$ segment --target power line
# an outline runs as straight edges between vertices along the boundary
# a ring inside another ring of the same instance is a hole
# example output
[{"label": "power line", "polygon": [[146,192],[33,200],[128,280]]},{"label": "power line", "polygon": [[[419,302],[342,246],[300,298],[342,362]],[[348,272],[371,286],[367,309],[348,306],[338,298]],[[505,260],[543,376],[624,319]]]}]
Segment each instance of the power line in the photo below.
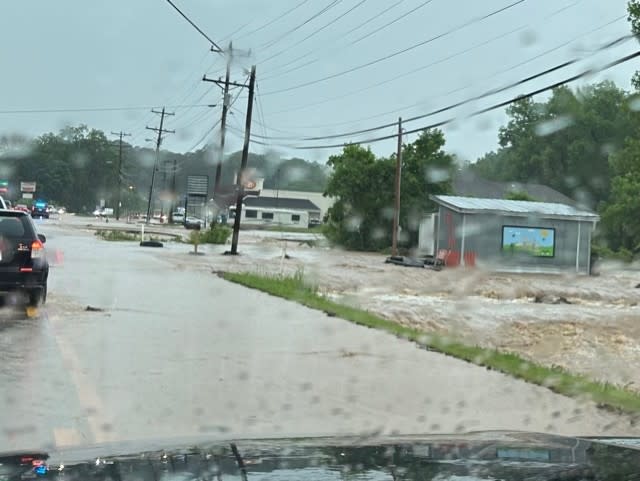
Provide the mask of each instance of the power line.
[{"label": "power line", "polygon": [[[78,108],[64,108],[42,109],[24,109],[0,110],[0,114],[26,114],[61,113],[99,112],[124,111],[132,111],[147,110],[157,108],[156,106],[120,106],[116,107],[100,107]],[[175,110],[186,108],[208,107],[210,104],[187,104],[185,105],[171,105],[165,107]]]},{"label": "power line", "polygon": [[[403,119],[404,123],[415,121],[454,109],[465,105],[511,89],[554,72],[564,69],[585,59],[584,57],[571,59],[537,73],[498,88],[492,89],[478,95],[420,115]],[[333,139],[367,133],[395,126],[397,122],[391,122],[383,125],[337,134],[323,136],[305,137],[296,139],[279,137],[274,137],[274,139],[285,140],[300,140],[309,141]],[[633,38],[634,34],[628,34],[605,44],[598,48],[598,52],[611,48]]]},{"label": "power line", "polygon": [[[334,18],[309,34],[301,40],[296,43],[299,45],[322,31],[328,27],[334,25],[338,21],[369,0],[360,0],[359,2],[338,16]],[[274,58],[275,58],[291,50],[290,48],[286,48],[268,57],[261,62],[263,64]]]},{"label": "power line", "polygon": [[270,95],[292,91],[345,75],[376,64],[397,56],[403,54],[420,47],[451,34],[475,23],[485,20],[506,10],[514,7],[522,3],[527,0],[516,0],[510,4],[480,17],[473,19],[445,32],[387,55],[334,74],[293,86],[267,92],[262,95]]},{"label": "power line", "polygon": [[[599,68],[590,68],[570,77],[564,79],[510,99],[473,112],[467,116],[474,117],[504,107],[523,99],[529,98],[534,96],[580,79],[606,70],[636,58],[640,56],[640,50],[639,50],[609,63]],[[299,146],[283,145],[281,146],[297,150],[313,150],[320,149],[337,148],[352,144],[368,144],[396,138],[398,134],[392,134],[363,140],[354,142],[346,142],[338,144]],[[421,132],[428,129],[437,128],[457,121],[456,117],[405,131],[406,135]],[[424,116],[414,117],[413,120],[426,117]],[[252,141],[260,145],[266,145],[258,141]]]},{"label": "power line", "polygon": [[179,8],[175,4],[172,0],[166,0],[179,14],[201,34],[204,38],[208,40],[217,53],[222,53],[223,49],[217,45],[215,41],[214,41],[199,27]]},{"label": "power line", "polygon": [[329,4],[295,27],[287,31],[271,41],[263,45],[262,48],[269,48],[277,43],[284,38],[288,36],[301,28],[312,21],[325,13],[343,0],[332,0]]},{"label": "power line", "polygon": [[[572,38],[564,42],[525,60],[489,75],[482,78],[481,80],[487,80],[502,74],[506,73],[556,51],[568,45],[585,36],[590,35],[616,22],[626,18],[626,15],[622,15],[606,23]],[[299,128],[323,128],[332,127],[338,125],[344,125],[356,123],[386,116],[404,111],[415,106],[417,102],[413,102],[412,104],[377,114],[372,116],[336,123],[317,125],[313,125],[299,126]],[[272,113],[273,115],[292,112],[292,111],[301,110],[311,106],[325,104],[334,100],[342,98],[347,95],[340,95],[340,96],[323,100],[291,109],[277,111]],[[439,96],[447,96],[466,89],[473,86],[471,83],[437,95]],[[604,50],[611,43],[616,43],[621,40],[618,38],[612,42],[608,42],[604,45],[600,46],[598,50]],[[365,87],[364,91],[371,87]],[[477,83],[476,79],[473,84]]]},{"label": "power line", "polygon": [[411,10],[405,13],[391,21],[351,42],[350,41],[350,45],[353,45],[377,33],[394,24],[409,15],[431,3],[434,0],[427,0],[422,3]]},{"label": "power line", "polygon": [[[405,0],[397,0],[395,3],[356,26],[341,36],[344,37],[364,26],[368,24],[388,11],[396,7]],[[323,56],[320,56],[305,63],[275,75],[269,76],[262,79],[264,80],[269,79],[289,73],[314,63],[319,61]],[[306,58],[316,51],[310,51],[296,58],[276,67],[276,70],[284,68],[301,60]]]},{"label": "power line", "polygon": [[287,10],[283,13],[270,21],[265,23],[259,27],[238,37],[238,39],[251,35],[260,31],[268,27],[296,10],[301,7],[305,4],[311,0],[304,0],[292,8]]},{"label": "power line", "polygon": [[[217,127],[220,124],[221,120],[220,118],[212,127],[207,130],[204,134],[193,146],[186,150],[187,153],[194,150],[202,144],[206,139]],[[236,96],[232,100],[229,106],[230,108],[236,102],[243,90],[244,89],[238,89]],[[245,81],[245,87],[248,81]]]}]

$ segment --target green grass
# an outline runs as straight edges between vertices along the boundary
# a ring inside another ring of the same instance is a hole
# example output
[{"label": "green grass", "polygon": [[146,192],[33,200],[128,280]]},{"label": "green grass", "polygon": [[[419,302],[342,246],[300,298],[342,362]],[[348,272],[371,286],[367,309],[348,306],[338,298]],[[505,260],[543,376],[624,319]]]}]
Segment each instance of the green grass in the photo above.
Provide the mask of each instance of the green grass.
[{"label": "green grass", "polygon": [[292,276],[266,276],[250,273],[222,273],[224,279],[280,297],[294,301],[311,308],[323,311],[329,315],[336,316],[360,325],[380,330],[414,342],[428,349],[501,372],[534,384],[546,387],[557,393],[572,397],[587,397],[603,408],[631,413],[640,413],[640,394],[609,383],[596,382],[583,375],[573,374],[557,367],[547,367],[527,360],[516,354],[461,343],[451,338],[426,333],[377,316],[369,312],[334,302],[318,294],[317,286],[305,282],[303,274],[299,272]]},{"label": "green grass", "polygon": [[104,240],[111,241],[135,241],[139,239],[138,235],[126,232],[115,230],[99,230],[94,234]]},{"label": "green grass", "polygon": [[265,228],[264,230],[271,231],[279,232],[302,233],[308,233],[323,234],[323,226],[321,225],[315,226],[310,228],[306,227],[285,226],[273,225]]}]

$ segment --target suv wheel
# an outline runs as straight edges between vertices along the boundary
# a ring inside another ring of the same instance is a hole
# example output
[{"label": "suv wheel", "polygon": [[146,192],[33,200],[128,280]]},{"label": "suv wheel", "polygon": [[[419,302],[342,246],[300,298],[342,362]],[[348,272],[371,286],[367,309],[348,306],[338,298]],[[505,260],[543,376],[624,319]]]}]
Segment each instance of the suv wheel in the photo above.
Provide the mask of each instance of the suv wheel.
[{"label": "suv wheel", "polygon": [[47,285],[45,284],[41,289],[37,289],[29,292],[28,307],[37,307],[46,303],[47,293]]}]

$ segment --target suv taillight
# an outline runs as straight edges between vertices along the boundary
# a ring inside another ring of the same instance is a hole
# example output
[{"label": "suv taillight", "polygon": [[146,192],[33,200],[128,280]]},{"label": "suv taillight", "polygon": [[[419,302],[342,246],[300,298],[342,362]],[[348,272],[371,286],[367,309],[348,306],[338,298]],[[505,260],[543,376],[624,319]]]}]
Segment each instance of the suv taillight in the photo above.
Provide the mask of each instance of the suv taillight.
[{"label": "suv taillight", "polygon": [[44,247],[43,243],[39,240],[36,240],[32,242],[31,249],[31,258],[34,259],[43,258],[44,256]]}]

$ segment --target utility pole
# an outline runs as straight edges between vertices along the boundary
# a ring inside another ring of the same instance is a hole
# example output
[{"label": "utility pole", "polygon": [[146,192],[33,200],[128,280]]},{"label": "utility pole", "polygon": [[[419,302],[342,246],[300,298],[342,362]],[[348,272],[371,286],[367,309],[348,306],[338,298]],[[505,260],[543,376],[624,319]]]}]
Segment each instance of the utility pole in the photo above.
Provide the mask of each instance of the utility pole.
[{"label": "utility pole", "polygon": [[119,153],[118,172],[117,191],[117,195],[115,213],[116,220],[119,220],[120,216],[121,192],[122,182],[123,172],[122,174],[123,151],[123,137],[131,136],[131,134],[122,131],[118,132],[111,132],[111,134],[119,136]]},{"label": "utility pole", "polygon": [[[218,193],[221,179],[222,167],[222,163],[224,156],[227,117],[230,104],[229,89],[230,85],[239,85],[230,81],[231,67],[234,55],[239,54],[233,50],[233,45],[230,41],[227,53],[227,60],[225,78],[224,82],[208,78],[204,74],[203,81],[215,83],[223,88],[223,103],[220,133],[220,145],[219,156],[216,165],[216,169],[214,185],[214,194]],[[242,53],[243,56],[250,56],[251,50]],[[212,51],[216,51],[212,46]]]},{"label": "utility pole", "polygon": [[176,183],[177,163],[177,159],[178,158],[174,157],[173,162],[173,169],[172,176],[171,191],[172,195],[171,199],[172,199],[170,208],[169,217],[169,222],[173,224],[173,213],[176,207],[175,203],[176,197]]},{"label": "utility pole", "polygon": [[395,176],[395,203],[393,223],[392,242],[392,255],[397,257],[398,253],[397,245],[398,243],[399,219],[400,217],[401,179],[402,153],[402,120],[401,116],[398,120],[398,129],[397,150]]},{"label": "utility pole", "polygon": [[152,109],[152,112],[161,115],[159,128],[155,128],[146,126],[146,129],[158,132],[156,143],[156,153],[154,165],[150,187],[146,219],[146,224],[149,224],[151,216],[151,209],[155,177],[156,172],[158,168],[160,147],[162,142],[162,133],[175,133],[175,130],[167,130],[163,128],[164,124],[164,119],[166,115],[175,115],[175,113],[170,113],[166,112],[164,106],[160,112]]},{"label": "utility pole", "polygon": [[236,188],[237,194],[236,207],[230,255],[237,255],[237,249],[242,211],[242,207],[244,195],[244,188],[243,179],[248,160],[252,115],[256,77],[256,66],[254,65],[251,69],[249,88],[248,102],[246,116],[245,133],[241,164],[236,181],[237,186]]}]

